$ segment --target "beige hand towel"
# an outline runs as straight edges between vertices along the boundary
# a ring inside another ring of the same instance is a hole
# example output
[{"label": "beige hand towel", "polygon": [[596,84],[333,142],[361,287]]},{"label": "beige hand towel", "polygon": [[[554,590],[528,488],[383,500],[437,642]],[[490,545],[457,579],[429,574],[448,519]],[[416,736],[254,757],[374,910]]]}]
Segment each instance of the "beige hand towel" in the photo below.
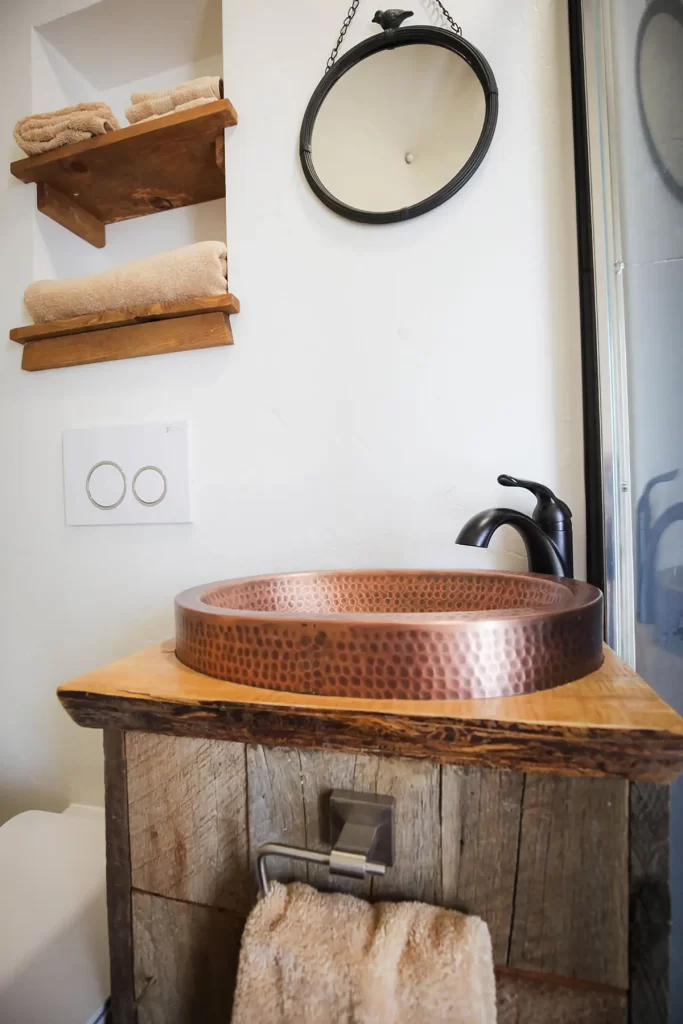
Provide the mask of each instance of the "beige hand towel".
[{"label": "beige hand towel", "polygon": [[14,138],[21,149],[29,155],[34,155],[67,145],[83,141],[94,136],[119,129],[119,125],[110,107],[104,103],[92,102],[64,108],[56,111],[27,116],[17,122],[14,129]]},{"label": "beige hand towel", "polygon": [[162,111],[140,118],[135,122],[130,123],[141,123],[166,116],[170,113],[174,113],[213,102],[213,99],[205,98],[198,98],[172,108],[170,111]]},{"label": "beige hand towel", "polygon": [[126,117],[131,124],[157,116],[165,115],[178,109],[187,109],[188,105],[198,100],[212,102],[222,97],[222,80],[216,76],[206,76],[181,83],[172,89],[149,92],[134,93],[131,97],[131,105],[126,111]]},{"label": "beige hand towel", "polygon": [[259,902],[248,919],[243,936],[232,1024],[496,1024],[496,997],[490,936],[486,924],[479,918],[418,903],[381,903],[373,905],[349,895],[323,894],[300,882],[287,886],[273,882],[269,895]]},{"label": "beige hand towel", "polygon": [[140,102],[172,93],[176,91],[191,88],[195,90],[195,96],[213,96],[214,100],[222,97],[222,79],[217,76],[204,76],[183,82],[171,88],[145,92],[136,92],[131,95],[131,103],[134,105]]},{"label": "beige hand towel", "polygon": [[227,255],[225,243],[217,241],[206,241],[130,263],[98,274],[63,280],[46,280],[34,282],[24,292],[24,302],[35,323],[40,323],[69,318],[105,310],[115,310],[147,305],[158,302],[168,302],[221,294],[227,292]]}]

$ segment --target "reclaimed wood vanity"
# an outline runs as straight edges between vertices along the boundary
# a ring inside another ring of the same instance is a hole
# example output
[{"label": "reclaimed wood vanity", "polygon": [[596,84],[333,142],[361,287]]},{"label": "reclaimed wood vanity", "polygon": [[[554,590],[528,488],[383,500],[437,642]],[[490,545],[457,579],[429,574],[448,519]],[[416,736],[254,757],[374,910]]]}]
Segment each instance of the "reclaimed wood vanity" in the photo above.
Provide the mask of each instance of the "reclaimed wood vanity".
[{"label": "reclaimed wood vanity", "polygon": [[270,874],[378,899],[418,899],[475,913],[487,920],[493,940],[501,1024],[667,1024],[669,910],[669,786],[683,766],[683,720],[609,650],[598,672],[548,691],[494,699],[450,701],[376,700],[328,697],[271,691],[209,678],[180,664],[170,642],[143,652],[60,687],[59,700],[79,725],[104,729],[110,947],[113,1024],[226,1024],[229,1014],[244,920],[256,899],[255,849],[271,840],[324,851],[325,797],[335,788],[395,796],[395,862],[383,878],[361,881],[333,878],[321,866],[279,861]]}]

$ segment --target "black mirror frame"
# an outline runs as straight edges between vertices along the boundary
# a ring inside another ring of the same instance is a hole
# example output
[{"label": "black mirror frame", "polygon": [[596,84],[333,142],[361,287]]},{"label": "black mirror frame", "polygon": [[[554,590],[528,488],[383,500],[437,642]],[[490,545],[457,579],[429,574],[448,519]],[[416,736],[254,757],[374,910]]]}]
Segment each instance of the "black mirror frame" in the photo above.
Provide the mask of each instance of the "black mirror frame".
[{"label": "black mirror frame", "polygon": [[666,166],[656,145],[650,129],[645,110],[641,84],[641,66],[642,48],[646,31],[653,19],[659,14],[667,14],[683,26],[683,5],[677,0],[651,0],[644,12],[638,30],[636,45],[635,78],[640,117],[643,130],[650,155],[661,177],[670,191],[679,201],[683,202],[683,185],[675,179]]},{"label": "black mirror frame", "polygon": [[[319,83],[312,95],[305,112],[300,133],[299,151],[304,174],[312,190],[325,205],[339,215],[358,222],[373,224],[384,224],[408,220],[428,212],[448,200],[466,184],[480,166],[491,144],[498,116],[498,93],[496,81],[490,66],[482,54],[469,42],[453,32],[429,26],[412,26],[395,29],[388,29],[359,43],[336,62]],[[311,143],[314,124],[323,102],[331,90],[343,75],[361,61],[382,50],[417,44],[438,45],[459,55],[475,72],[485,94],[486,110],[484,122],[478,142],[468,160],[453,178],[433,194],[413,205],[390,211],[375,212],[358,209],[340,201],[326,189],[315,171],[312,158]]]}]

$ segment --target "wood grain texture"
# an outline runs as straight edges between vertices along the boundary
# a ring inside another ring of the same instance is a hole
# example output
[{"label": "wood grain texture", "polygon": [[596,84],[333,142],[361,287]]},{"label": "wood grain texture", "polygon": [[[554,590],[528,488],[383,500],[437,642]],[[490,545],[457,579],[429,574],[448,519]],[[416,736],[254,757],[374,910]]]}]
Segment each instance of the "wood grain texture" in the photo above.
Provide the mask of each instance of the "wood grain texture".
[{"label": "wood grain texture", "polygon": [[634,783],[630,786],[629,945],[631,1008],[630,1024],[667,1024],[669,1001],[669,947],[671,904],[669,882],[669,834],[670,792],[668,787],[645,783]]},{"label": "wood grain texture", "polygon": [[23,344],[27,342],[68,336],[155,320],[190,316],[204,312],[222,312],[226,314],[237,314],[240,308],[239,299],[230,293],[165,303],[159,303],[116,310],[108,310],[67,319],[15,328],[10,331],[10,340]]},{"label": "wood grain texture", "polygon": [[283,693],[211,679],[183,666],[172,653],[156,646],[61,686],[57,696],[76,723],[88,727],[112,727],[313,749],[431,759],[437,762],[582,776],[611,777],[667,782],[675,778],[683,766],[683,720],[608,649],[601,670],[579,681],[532,695],[490,700],[450,701],[376,701]]},{"label": "wood grain texture", "polygon": [[110,956],[111,1006],[114,1024],[136,1024],[133,975],[133,930],[131,896],[131,866],[128,815],[126,747],[126,736],[121,732],[106,729],[103,736],[104,756],[107,903]]},{"label": "wood grain texture", "polygon": [[[245,919],[229,911],[213,909],[162,898],[145,893],[133,892],[133,911],[135,954],[135,992],[138,1024],[225,1024],[229,1021],[234,991],[240,941]],[[113,1024],[120,1024],[115,1016]]]},{"label": "wood grain texture", "polygon": [[139,733],[128,735],[127,748],[129,775],[128,789],[132,882],[135,888],[181,900],[248,912],[255,899],[254,874],[250,871],[247,826],[246,750],[242,744],[183,739]]},{"label": "wood grain texture", "polygon": [[262,843],[273,841],[311,849],[329,849],[327,814],[329,792],[337,787],[396,797],[396,860],[385,877],[362,881],[335,878],[322,868],[286,859],[269,860],[269,876],[286,882],[296,880],[373,899],[413,899],[449,906],[481,916],[490,927],[497,965],[583,981],[623,992],[627,986],[628,816],[626,783],[610,780],[569,779],[438,765],[428,760],[397,759],[250,745],[245,751],[239,744],[138,734],[129,736],[131,851],[135,888],[246,913],[255,900],[255,854]]},{"label": "wood grain texture", "polygon": [[217,101],[134,125],[69,146],[12,163],[9,168],[14,176],[25,182],[47,183],[105,224],[225,197],[225,176],[216,159],[216,140],[227,126],[237,124],[237,116],[228,99]]},{"label": "wood grain texture", "polygon": [[225,144],[224,135],[222,134],[215,139],[215,155],[217,166],[224,173],[225,167]]},{"label": "wood grain texture", "polygon": [[[252,870],[256,872],[256,855],[259,847],[266,842],[279,842],[298,847],[307,847],[307,833],[304,806],[300,757],[298,751],[250,745],[247,749],[247,760],[249,804],[249,839],[252,861]],[[278,858],[271,858],[268,862],[269,877],[285,882],[307,880],[307,864]]]},{"label": "wood grain texture", "polygon": [[378,758],[374,792],[395,797],[395,863],[384,878],[376,877],[372,879],[372,898],[386,900],[405,899],[418,900],[432,904],[440,903],[442,897],[441,872],[440,771],[439,766],[429,761],[408,761],[391,758]]},{"label": "wood grain texture", "polygon": [[23,349],[22,370],[34,371],[206,348],[228,345],[234,343],[228,319],[221,311],[178,318],[160,320],[72,335],[48,340],[27,342]]},{"label": "wood grain texture", "polygon": [[628,1002],[626,992],[603,987],[593,987],[576,982],[572,979],[511,970],[506,968],[496,968],[498,1024],[586,1024],[626,1024],[628,1016]]},{"label": "wood grain texture", "polygon": [[514,899],[524,777],[521,773],[443,765],[442,770],[441,826],[442,836],[442,880],[444,905],[477,915],[486,920],[491,933],[495,963],[507,963]]},{"label": "wood grain texture", "polygon": [[626,989],[628,982],[628,786],[625,782],[528,775],[525,782],[516,886],[509,959],[509,966],[574,976]]},{"label": "wood grain texture", "polygon": [[100,248],[105,247],[105,227],[101,220],[86,210],[67,195],[63,194],[46,182],[40,182],[37,187],[37,207],[40,212],[95,247]]}]

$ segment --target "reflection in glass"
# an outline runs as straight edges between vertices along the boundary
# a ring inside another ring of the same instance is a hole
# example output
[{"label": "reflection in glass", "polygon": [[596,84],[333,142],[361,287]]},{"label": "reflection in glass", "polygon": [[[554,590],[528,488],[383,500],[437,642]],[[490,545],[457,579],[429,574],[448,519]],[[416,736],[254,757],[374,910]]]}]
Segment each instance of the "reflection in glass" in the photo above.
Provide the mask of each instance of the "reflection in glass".
[{"label": "reflection in glass", "polygon": [[673,654],[683,655],[683,564],[661,569],[657,567],[660,545],[665,533],[674,523],[683,522],[683,502],[677,502],[669,506],[653,523],[650,502],[651,491],[659,484],[675,480],[679,472],[675,470],[653,477],[645,487],[637,506],[637,562],[638,584],[637,619],[643,625],[654,625],[653,641]]},{"label": "reflection in glass", "polygon": [[667,184],[683,201],[683,7],[674,0],[658,0],[646,14],[642,24],[639,42],[637,75],[641,113],[651,152]]}]

